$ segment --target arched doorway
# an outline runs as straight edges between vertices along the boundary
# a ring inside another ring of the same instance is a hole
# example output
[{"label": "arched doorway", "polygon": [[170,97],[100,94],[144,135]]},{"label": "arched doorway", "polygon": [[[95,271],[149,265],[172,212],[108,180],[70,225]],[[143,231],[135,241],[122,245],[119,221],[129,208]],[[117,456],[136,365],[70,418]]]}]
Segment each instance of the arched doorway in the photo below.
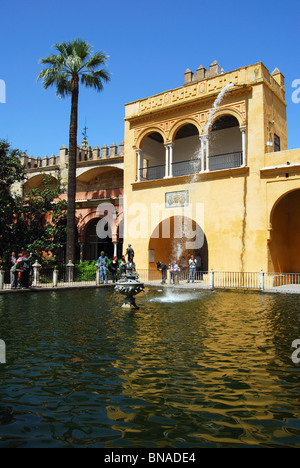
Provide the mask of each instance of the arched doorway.
[{"label": "arched doorway", "polygon": [[96,260],[99,258],[101,251],[104,251],[108,258],[112,258],[114,253],[114,246],[112,240],[112,233],[111,228],[107,222],[103,229],[107,232],[107,237],[103,239],[99,238],[96,231],[98,222],[99,222],[100,218],[95,218],[90,221],[86,228],[85,233],[84,251],[83,256],[84,260],[90,260],[88,261]]},{"label": "arched doorway", "polygon": [[208,271],[208,246],[206,237],[201,227],[195,221],[183,216],[173,216],[162,221],[152,233],[149,243],[149,270],[156,269],[156,261],[163,262],[169,265],[169,262],[175,260],[180,264],[184,257],[187,262],[191,255],[198,257],[198,266],[201,266],[201,271]]},{"label": "arched doorway", "polygon": [[300,189],[288,193],[281,198],[274,206],[272,210],[270,219],[272,228],[271,231],[271,239],[269,243],[269,267],[270,271],[282,273],[300,273]]}]

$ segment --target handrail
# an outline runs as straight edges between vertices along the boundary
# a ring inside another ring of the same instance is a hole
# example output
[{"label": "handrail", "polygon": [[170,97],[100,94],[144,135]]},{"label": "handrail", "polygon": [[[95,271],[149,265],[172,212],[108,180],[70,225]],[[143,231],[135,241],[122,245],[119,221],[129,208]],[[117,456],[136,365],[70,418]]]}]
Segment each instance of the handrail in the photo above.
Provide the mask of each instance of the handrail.
[{"label": "handrail", "polygon": [[[242,164],[242,151],[237,151],[235,152],[225,153],[214,155],[208,155],[209,167],[209,171],[212,172],[218,170],[240,167]],[[174,177],[193,174],[202,171],[202,162],[200,158],[193,158],[194,159],[172,162],[172,176]],[[156,180],[164,177],[165,173],[165,164],[161,165],[156,165],[145,168],[139,168],[141,181],[150,180]]]}]

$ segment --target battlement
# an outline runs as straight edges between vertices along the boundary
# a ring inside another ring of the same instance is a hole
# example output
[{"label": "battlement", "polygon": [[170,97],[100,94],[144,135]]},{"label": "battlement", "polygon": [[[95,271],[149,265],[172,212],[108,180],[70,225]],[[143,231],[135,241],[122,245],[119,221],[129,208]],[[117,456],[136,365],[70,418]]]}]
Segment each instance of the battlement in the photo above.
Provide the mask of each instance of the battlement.
[{"label": "battlement", "polygon": [[[105,159],[120,158],[124,158],[124,142],[120,142],[119,147],[114,143],[112,143],[109,148],[107,145],[103,145],[101,149],[97,146],[91,148],[85,138],[81,145],[77,147],[77,164],[81,165],[89,161],[101,161]],[[65,167],[68,162],[68,148],[64,145],[62,145],[59,153],[56,157],[53,153],[49,158],[46,154],[42,159],[39,155],[35,159],[32,155],[28,156],[25,153],[20,156],[20,161],[25,167],[25,169],[29,171],[33,169],[46,168]]]},{"label": "battlement", "polygon": [[208,70],[202,65],[201,65],[197,68],[196,73],[194,73],[189,69],[186,70],[184,74],[184,84],[192,83],[193,82],[198,81],[216,76],[217,75],[223,74],[225,73],[223,68],[219,65],[217,61],[216,60],[210,64],[210,68]]}]

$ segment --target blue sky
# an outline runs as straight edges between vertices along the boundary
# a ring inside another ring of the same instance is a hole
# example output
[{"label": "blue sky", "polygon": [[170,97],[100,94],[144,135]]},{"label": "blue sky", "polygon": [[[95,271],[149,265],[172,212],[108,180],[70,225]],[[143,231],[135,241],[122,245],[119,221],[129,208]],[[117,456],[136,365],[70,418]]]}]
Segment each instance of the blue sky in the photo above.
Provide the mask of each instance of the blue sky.
[{"label": "blue sky", "polygon": [[247,2],[236,1],[176,0],[153,0],[149,2],[133,0],[83,0],[53,0],[1,1],[1,17],[0,80],[4,80],[6,87],[6,103],[0,103],[0,137],[8,140],[14,148],[19,148],[36,157],[58,153],[61,145],[68,145],[70,99],[57,99],[54,89],[43,90],[42,83],[35,81],[41,69],[39,59],[50,54],[54,43],[81,37],[91,44],[95,51],[100,50],[109,55],[108,68],[111,74],[111,82],[104,85],[104,91],[99,93],[81,88],[79,102],[78,143],[82,141],[82,132],[86,120],[88,141],[91,146],[118,143],[124,139],[124,104],[181,86],[184,79],[184,72],[188,67],[194,72],[200,64],[207,68],[215,59],[227,71],[262,61],[271,73],[277,66],[285,77],[289,149],[300,147],[300,104],[291,101],[297,90],[291,86],[295,79],[300,81],[299,29],[300,1],[254,0]]}]

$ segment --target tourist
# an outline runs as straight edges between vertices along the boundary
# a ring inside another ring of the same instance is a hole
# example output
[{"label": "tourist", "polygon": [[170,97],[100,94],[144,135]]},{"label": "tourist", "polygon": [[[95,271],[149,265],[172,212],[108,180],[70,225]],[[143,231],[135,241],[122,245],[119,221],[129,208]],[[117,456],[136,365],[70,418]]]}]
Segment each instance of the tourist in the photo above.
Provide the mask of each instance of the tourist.
[{"label": "tourist", "polygon": [[28,255],[27,251],[22,254],[21,260],[22,264],[21,287],[22,288],[28,289],[29,287],[29,278],[31,265],[32,253],[30,253],[29,257]]},{"label": "tourist", "polygon": [[18,276],[18,288],[22,288],[22,284],[23,266],[22,259],[23,253],[19,253],[18,255],[17,262],[17,267],[16,271],[18,272],[17,278]]},{"label": "tourist", "polygon": [[164,284],[166,282],[167,266],[165,263],[157,261],[156,263],[157,267],[157,270],[161,271],[162,275],[162,279],[161,284]]},{"label": "tourist", "polygon": [[191,255],[191,258],[189,260],[189,276],[187,282],[189,283],[192,278],[192,282],[196,281],[195,280],[195,277],[197,261],[194,257],[194,255]]},{"label": "tourist", "polygon": [[178,284],[179,282],[179,275],[180,269],[176,261],[173,261],[170,266],[171,280],[173,280],[173,284]]},{"label": "tourist", "polygon": [[107,276],[108,259],[105,255],[104,251],[102,251],[99,258],[98,259],[97,264],[97,268],[99,268],[100,272],[100,279],[102,285],[103,283],[105,278],[105,283],[108,283]]},{"label": "tourist", "polygon": [[120,263],[120,269],[121,275],[125,275],[126,271],[126,260],[124,255],[122,255]]},{"label": "tourist", "polygon": [[113,283],[115,283],[117,278],[118,260],[119,259],[115,256],[111,262],[110,265],[110,270],[112,273],[112,279]]},{"label": "tourist", "polygon": [[11,257],[10,262],[11,266],[10,271],[10,275],[11,289],[16,289],[18,286],[18,276],[19,270],[17,269],[18,265],[17,259],[14,252],[13,251]]},{"label": "tourist", "polygon": [[17,259],[14,252],[11,253],[10,264],[10,278],[11,288],[13,289],[17,287],[17,274],[16,270],[17,264]]}]

